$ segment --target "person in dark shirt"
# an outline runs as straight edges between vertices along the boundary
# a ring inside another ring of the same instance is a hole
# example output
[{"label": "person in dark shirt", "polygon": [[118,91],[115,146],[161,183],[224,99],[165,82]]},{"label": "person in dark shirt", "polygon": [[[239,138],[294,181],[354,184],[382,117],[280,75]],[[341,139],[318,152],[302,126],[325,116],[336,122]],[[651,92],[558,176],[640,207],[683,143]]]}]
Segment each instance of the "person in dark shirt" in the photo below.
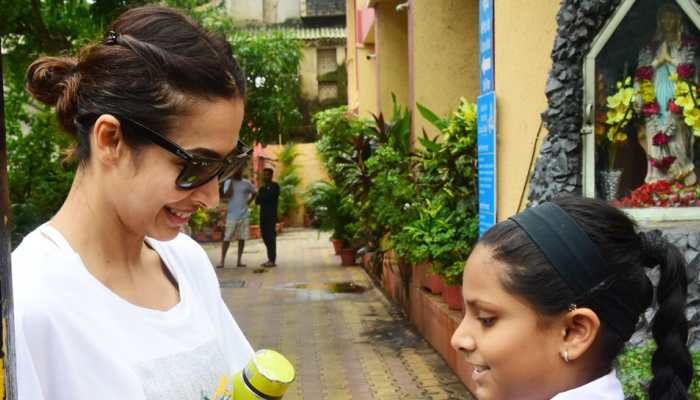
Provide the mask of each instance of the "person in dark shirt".
[{"label": "person in dark shirt", "polygon": [[263,240],[267,250],[268,261],[261,265],[265,267],[276,267],[276,229],[278,202],[280,192],[280,188],[278,184],[272,180],[274,171],[270,168],[264,168],[262,178],[263,184],[258,190],[258,194],[255,201],[260,205],[260,227]]}]

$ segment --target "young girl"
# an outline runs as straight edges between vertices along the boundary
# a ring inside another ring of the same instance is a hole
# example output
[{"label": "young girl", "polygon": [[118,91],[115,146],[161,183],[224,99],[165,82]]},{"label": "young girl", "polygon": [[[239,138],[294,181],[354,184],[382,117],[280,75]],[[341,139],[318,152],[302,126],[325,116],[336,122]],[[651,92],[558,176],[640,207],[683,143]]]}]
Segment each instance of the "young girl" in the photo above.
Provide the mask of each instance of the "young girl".
[{"label": "young girl", "polygon": [[36,61],[28,68],[28,90],[38,100],[55,107],[62,127],[78,139],[77,155],[80,162],[70,193],[55,217],[28,235],[12,254],[18,391],[19,399],[84,400],[166,399],[199,400],[214,393],[222,377],[229,377],[244,367],[254,352],[222,300],[218,283],[205,251],[197,244],[179,231],[196,209],[218,205],[218,181],[240,167],[245,157],[237,143],[243,116],[244,78],[225,39],[207,32],[190,19],[171,9],[152,6],[130,9],[112,23],[103,42],[84,48],[78,58],[46,57]]},{"label": "young girl", "polygon": [[654,291],[644,269],[660,266],[661,276],[655,297],[659,307],[653,322],[652,333],[658,347],[652,361],[653,378],[649,391],[650,399],[688,399],[687,389],[693,376],[691,356],[686,345],[688,330],[685,311],[687,285],[684,259],[678,250],[663,239],[658,231],[637,233],[633,222],[621,211],[600,201],[573,197],[565,197],[529,209],[491,228],[483,237],[472,253],[465,267],[463,289],[466,306],[465,316],[452,338],[452,344],[474,368],[472,377],[476,387],[475,395],[481,400],[499,399],[538,400],[624,400],[622,386],[611,365],[634,331],[639,317],[651,304]]}]

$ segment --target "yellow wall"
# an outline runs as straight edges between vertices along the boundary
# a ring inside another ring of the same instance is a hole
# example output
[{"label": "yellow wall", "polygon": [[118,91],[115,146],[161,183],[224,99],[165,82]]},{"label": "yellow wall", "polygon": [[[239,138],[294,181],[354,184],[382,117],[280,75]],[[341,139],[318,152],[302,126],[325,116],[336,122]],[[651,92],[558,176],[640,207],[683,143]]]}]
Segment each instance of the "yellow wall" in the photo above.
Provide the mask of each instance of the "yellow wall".
[{"label": "yellow wall", "polygon": [[[303,226],[304,211],[303,202],[304,194],[310,185],[321,180],[329,180],[324,167],[317,153],[315,143],[302,143],[295,146],[298,156],[295,162],[297,166],[297,173],[301,179],[297,199],[300,206],[291,214],[290,223],[293,226]],[[276,159],[283,146],[278,145],[268,145],[265,150],[266,154],[272,154]],[[277,182],[281,166],[275,163],[275,176],[274,178]]]},{"label": "yellow wall", "polygon": [[[520,197],[529,172],[528,167],[540,121],[540,115],[547,107],[544,91],[551,64],[550,55],[556,32],[556,17],[560,4],[560,0],[537,0],[537,6],[533,6],[533,0],[496,0],[495,5],[495,82],[497,100],[498,170],[498,220],[503,220],[517,211]],[[547,133],[543,130],[541,138]]]},{"label": "yellow wall", "polygon": [[395,6],[401,3],[397,1],[387,1],[376,4],[376,39],[378,70],[378,82],[379,110],[391,117],[392,103],[392,92],[396,95],[397,102],[405,106],[408,102],[408,36],[407,11],[397,11]]},{"label": "yellow wall", "polygon": [[300,65],[301,87],[302,96],[307,99],[314,99],[318,97],[317,54],[316,47],[306,46],[303,49],[303,57]]},{"label": "yellow wall", "polygon": [[356,65],[357,67],[356,50],[357,45],[356,42],[356,7],[355,0],[346,0],[346,26],[347,38],[346,42],[347,52],[347,57],[346,68],[348,80],[348,104],[350,108],[356,107],[359,103],[358,97]]},{"label": "yellow wall", "polygon": [[479,0],[441,0],[434,2],[417,0],[410,3],[413,23],[413,53],[410,58],[413,68],[413,101],[411,105],[414,121],[414,135],[421,138],[424,127],[430,136],[438,135],[438,131],[421,116],[415,107],[416,101],[434,111],[437,115],[443,116],[457,108],[460,96],[474,102],[479,93],[479,38],[478,28],[479,14],[478,10]]},{"label": "yellow wall", "polygon": [[368,117],[373,113],[378,113],[376,73],[377,73],[374,44],[356,44],[356,11],[366,6],[366,0],[347,0],[347,61],[346,66],[348,77],[348,104],[350,109],[357,109],[360,115]]},{"label": "yellow wall", "polygon": [[357,55],[357,61],[359,68],[360,85],[358,91],[358,104],[351,104],[351,108],[358,107],[359,114],[368,118],[371,114],[378,114],[379,110],[377,98],[378,94],[377,85],[377,73],[376,58],[372,58],[375,53],[374,46],[367,46],[358,48]]}]

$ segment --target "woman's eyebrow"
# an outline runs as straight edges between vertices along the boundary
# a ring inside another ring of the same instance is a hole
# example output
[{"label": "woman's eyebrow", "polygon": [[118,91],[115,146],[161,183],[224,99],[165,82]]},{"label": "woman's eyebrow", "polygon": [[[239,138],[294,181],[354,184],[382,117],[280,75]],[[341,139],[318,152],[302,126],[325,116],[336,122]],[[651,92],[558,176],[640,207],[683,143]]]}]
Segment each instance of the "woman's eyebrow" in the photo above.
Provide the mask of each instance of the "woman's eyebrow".
[{"label": "woman's eyebrow", "polygon": [[498,308],[496,304],[485,301],[478,299],[465,299],[466,304],[471,306],[484,307],[489,309],[496,308]]}]

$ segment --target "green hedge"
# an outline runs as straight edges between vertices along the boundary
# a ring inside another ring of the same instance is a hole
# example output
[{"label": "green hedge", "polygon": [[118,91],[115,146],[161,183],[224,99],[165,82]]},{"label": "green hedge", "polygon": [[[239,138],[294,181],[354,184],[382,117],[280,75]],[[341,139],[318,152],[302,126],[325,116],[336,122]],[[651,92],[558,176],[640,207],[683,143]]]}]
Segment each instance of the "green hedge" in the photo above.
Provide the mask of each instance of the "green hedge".
[{"label": "green hedge", "polygon": [[[648,384],[652,379],[651,364],[652,356],[656,346],[652,343],[638,347],[631,347],[625,350],[618,358],[618,374],[623,384],[624,391],[628,399],[643,400],[649,399],[646,392]],[[695,400],[700,400],[700,379],[696,379],[700,374],[700,352],[692,352],[695,379],[691,383],[689,392]]]}]

